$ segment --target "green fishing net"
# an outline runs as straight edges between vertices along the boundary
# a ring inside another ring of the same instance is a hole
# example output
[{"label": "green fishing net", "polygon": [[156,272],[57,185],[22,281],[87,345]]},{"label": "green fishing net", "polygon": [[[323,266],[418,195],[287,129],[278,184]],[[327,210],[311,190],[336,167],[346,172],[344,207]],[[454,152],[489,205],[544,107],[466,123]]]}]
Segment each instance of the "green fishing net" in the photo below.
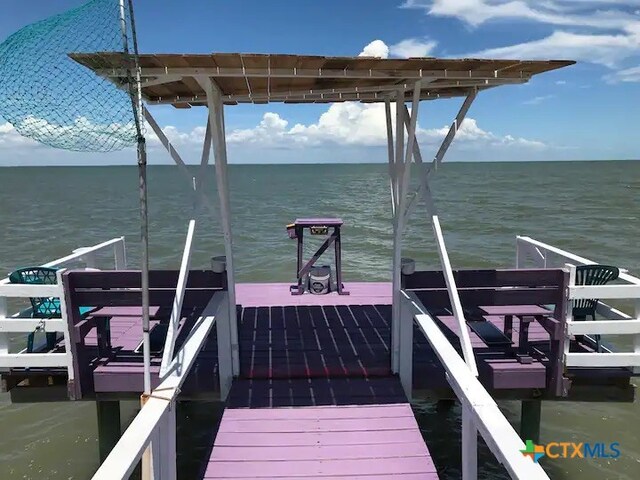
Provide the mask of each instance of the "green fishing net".
[{"label": "green fishing net", "polygon": [[[136,143],[137,135],[131,99],[126,84],[120,88],[69,58],[69,53],[124,52],[120,0],[91,0],[77,8],[29,25],[16,32],[0,44],[0,116],[9,121],[21,135],[53,147],[69,150],[103,152],[117,150]],[[130,38],[131,25],[128,13],[128,4],[124,3],[126,37]]]}]

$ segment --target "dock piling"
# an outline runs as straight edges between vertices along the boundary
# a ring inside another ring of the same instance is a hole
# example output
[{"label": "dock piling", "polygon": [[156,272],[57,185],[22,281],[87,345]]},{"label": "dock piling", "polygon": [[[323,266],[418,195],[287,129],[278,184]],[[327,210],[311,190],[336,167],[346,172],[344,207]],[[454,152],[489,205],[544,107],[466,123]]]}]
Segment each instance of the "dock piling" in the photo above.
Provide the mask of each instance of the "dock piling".
[{"label": "dock piling", "polygon": [[523,441],[531,440],[535,443],[539,443],[540,435],[541,409],[542,400],[523,400],[521,403],[521,418],[520,435]]},{"label": "dock piling", "polygon": [[120,413],[120,402],[116,400],[96,400],[97,415],[100,463],[102,463],[107,457],[120,438],[121,434]]}]

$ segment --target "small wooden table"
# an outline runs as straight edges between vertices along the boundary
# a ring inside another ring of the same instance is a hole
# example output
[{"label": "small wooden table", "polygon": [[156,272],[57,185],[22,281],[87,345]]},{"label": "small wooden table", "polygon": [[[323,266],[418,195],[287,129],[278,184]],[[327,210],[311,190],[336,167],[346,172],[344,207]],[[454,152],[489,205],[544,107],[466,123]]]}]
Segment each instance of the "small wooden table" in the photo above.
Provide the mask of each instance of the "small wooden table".
[{"label": "small wooden table", "polygon": [[538,305],[507,305],[505,306],[480,306],[479,308],[489,315],[495,315],[504,316],[504,334],[510,339],[512,339],[513,329],[513,317],[516,316],[519,320],[519,326],[518,347],[515,353],[517,359],[519,363],[532,363],[534,359],[529,355],[528,342],[528,336],[529,324],[534,321],[541,321],[552,313],[551,311]]},{"label": "small wooden table", "polygon": [[[110,322],[111,317],[133,317],[142,318],[142,306],[103,306],[92,311],[84,318],[94,321],[96,326],[97,344],[99,355],[103,356],[108,355],[112,347],[111,343]],[[156,317],[161,307],[155,306],[149,306],[149,314],[150,318]]]}]

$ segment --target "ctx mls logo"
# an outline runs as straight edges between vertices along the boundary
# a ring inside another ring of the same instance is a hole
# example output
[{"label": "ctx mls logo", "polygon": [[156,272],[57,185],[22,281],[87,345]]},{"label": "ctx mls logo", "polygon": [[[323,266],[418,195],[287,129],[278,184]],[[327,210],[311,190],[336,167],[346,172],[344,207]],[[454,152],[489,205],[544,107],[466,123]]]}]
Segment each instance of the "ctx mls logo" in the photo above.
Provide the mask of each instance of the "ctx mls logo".
[{"label": "ctx mls logo", "polygon": [[614,442],[607,444],[601,442],[595,443],[577,442],[552,442],[542,445],[537,445],[531,440],[526,440],[525,445],[525,449],[521,451],[522,455],[530,457],[536,463],[544,456],[554,459],[561,458],[618,458],[620,455],[619,442]]}]

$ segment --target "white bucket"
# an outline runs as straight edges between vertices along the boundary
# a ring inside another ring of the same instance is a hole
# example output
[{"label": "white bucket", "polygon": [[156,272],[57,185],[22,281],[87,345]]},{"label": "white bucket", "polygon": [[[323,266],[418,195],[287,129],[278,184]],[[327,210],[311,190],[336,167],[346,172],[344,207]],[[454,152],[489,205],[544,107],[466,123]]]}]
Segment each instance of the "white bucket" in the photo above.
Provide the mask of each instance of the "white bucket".
[{"label": "white bucket", "polygon": [[311,268],[309,275],[309,282],[308,284],[310,293],[318,295],[322,294],[326,294],[330,292],[331,271],[331,267],[326,265],[321,266],[315,266]]},{"label": "white bucket", "polygon": [[401,271],[403,275],[410,275],[414,273],[415,271],[415,262],[413,259],[409,258],[401,258]]},{"label": "white bucket", "polygon": [[211,258],[211,264],[213,272],[218,273],[222,273],[226,271],[226,256],[216,256]]}]

